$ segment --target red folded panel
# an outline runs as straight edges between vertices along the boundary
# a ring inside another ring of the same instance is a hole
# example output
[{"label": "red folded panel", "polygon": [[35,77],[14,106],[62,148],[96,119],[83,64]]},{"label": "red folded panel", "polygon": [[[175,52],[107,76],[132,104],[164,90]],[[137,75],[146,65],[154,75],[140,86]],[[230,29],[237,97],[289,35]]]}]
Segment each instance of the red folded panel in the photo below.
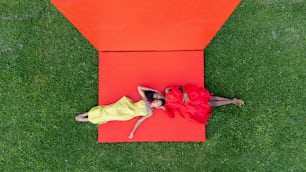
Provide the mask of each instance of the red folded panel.
[{"label": "red folded panel", "polygon": [[[165,51],[161,52],[99,52],[99,103],[100,105],[113,103],[123,96],[127,96],[137,101],[142,98],[138,95],[137,88],[140,85],[155,88],[161,91],[169,85],[178,85],[190,83],[195,83],[204,86],[204,58],[203,51]],[[163,110],[157,110],[152,117],[143,122],[135,134],[134,139],[128,139],[129,134],[138,118],[135,118],[129,121],[113,121],[99,126],[98,133],[98,142],[164,142],[169,141],[198,142],[205,141],[205,126],[199,123],[185,119],[180,116],[170,117]]]},{"label": "red folded panel", "polygon": [[240,0],[50,0],[65,16],[87,39],[98,51],[127,51],[182,50],[203,50],[211,40],[240,2]]}]

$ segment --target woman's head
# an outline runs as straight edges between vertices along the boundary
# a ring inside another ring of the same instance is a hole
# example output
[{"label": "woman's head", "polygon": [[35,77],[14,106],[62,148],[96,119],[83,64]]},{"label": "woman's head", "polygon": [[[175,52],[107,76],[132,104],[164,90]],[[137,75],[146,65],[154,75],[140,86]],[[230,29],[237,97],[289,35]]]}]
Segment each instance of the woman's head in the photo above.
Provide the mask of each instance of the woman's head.
[{"label": "woman's head", "polygon": [[156,99],[152,101],[151,102],[150,104],[152,108],[157,108],[165,105],[165,100],[163,99]]},{"label": "woman's head", "polygon": [[161,93],[157,92],[154,92],[153,97],[155,99],[164,99],[164,97]]},{"label": "woman's head", "polygon": [[148,100],[148,101],[152,101],[156,99],[163,99],[164,97],[161,93],[153,91],[145,91],[144,93],[146,97]]}]

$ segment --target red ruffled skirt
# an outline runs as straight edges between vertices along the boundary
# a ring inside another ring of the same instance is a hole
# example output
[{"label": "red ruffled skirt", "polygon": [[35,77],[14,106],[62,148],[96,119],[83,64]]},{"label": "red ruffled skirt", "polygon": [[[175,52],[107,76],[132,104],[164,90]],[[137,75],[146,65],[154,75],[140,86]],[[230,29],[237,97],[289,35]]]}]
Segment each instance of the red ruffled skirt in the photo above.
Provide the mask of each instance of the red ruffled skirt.
[{"label": "red ruffled skirt", "polygon": [[185,118],[190,118],[199,122],[203,124],[207,124],[208,119],[211,117],[211,113],[212,107],[208,105],[208,104],[211,99],[211,95],[208,90],[207,91],[204,87],[200,87],[196,85],[192,84],[189,84],[182,87],[186,88],[185,89],[190,101],[186,103],[183,99],[183,92],[176,86],[168,87],[172,90],[167,93],[166,98],[166,103],[165,105],[167,110],[172,117],[177,114],[179,114]]}]

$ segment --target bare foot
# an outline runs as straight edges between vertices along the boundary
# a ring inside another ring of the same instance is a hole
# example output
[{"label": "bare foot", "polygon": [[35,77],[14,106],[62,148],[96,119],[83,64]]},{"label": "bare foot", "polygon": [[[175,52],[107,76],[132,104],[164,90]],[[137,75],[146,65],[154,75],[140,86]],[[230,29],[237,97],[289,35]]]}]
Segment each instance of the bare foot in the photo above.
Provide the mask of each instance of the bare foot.
[{"label": "bare foot", "polygon": [[88,113],[85,113],[81,114],[75,117],[75,120],[81,122],[87,122],[88,120]]},{"label": "bare foot", "polygon": [[79,116],[75,117],[76,121],[81,122],[88,122],[88,118],[78,117]]},{"label": "bare foot", "polygon": [[238,105],[236,106],[240,106],[244,105],[244,101],[243,100],[234,98],[233,100],[233,104]]}]

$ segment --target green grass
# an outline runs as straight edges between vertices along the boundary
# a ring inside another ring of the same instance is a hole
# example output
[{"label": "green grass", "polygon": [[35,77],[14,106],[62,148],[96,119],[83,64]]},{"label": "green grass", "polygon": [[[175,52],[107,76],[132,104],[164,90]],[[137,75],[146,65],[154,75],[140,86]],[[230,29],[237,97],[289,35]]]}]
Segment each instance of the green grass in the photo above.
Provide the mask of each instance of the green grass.
[{"label": "green grass", "polygon": [[47,0],[18,1],[2,0],[0,4],[0,165],[0,171],[200,171],[306,171],[306,123],[305,110],[306,97],[305,14],[305,0],[244,0],[205,50],[205,77],[206,87],[216,94],[228,97],[242,97],[247,104],[242,108],[230,106],[215,109],[207,127],[207,143],[139,143],[117,144],[97,144],[97,133],[96,126],[88,124],[80,125],[74,121],[74,116],[97,104],[97,52]]}]

